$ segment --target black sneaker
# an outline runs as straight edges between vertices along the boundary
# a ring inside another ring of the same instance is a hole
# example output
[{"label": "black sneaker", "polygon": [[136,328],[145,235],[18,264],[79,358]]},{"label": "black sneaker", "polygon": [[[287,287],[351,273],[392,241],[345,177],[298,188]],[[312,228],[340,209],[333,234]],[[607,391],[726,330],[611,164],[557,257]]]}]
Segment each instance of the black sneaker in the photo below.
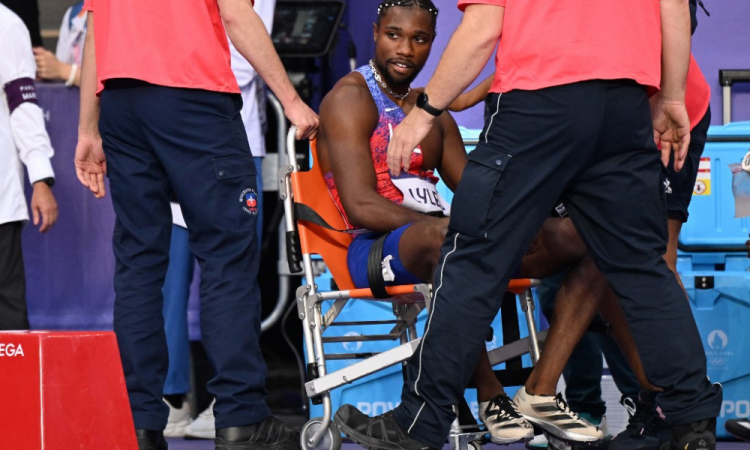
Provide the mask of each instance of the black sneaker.
[{"label": "black sneaker", "polygon": [[626,429],[612,439],[609,446],[609,450],[659,450],[663,444],[671,439],[671,428],[666,420],[661,415],[654,401],[654,393],[643,391],[638,398],[627,397],[623,396],[621,403],[627,410],[630,416]]},{"label": "black sneaker", "polygon": [[334,421],[341,432],[363,447],[373,450],[430,450],[430,447],[410,437],[406,431],[400,427],[393,416],[392,411],[372,418],[364,414],[352,405],[347,404],[340,407],[334,417]]},{"label": "black sneaker", "polygon": [[746,418],[742,419],[731,419],[726,421],[725,426],[726,430],[733,435],[741,439],[746,441],[750,441],[750,420]]},{"label": "black sneaker", "polygon": [[262,421],[254,424],[244,426],[216,429],[215,450],[300,450],[300,432],[289,428],[275,417],[272,416]]},{"label": "black sneaker", "polygon": [[694,422],[686,425],[681,425],[672,427],[672,439],[662,445],[661,450],[716,450],[716,439],[715,435],[716,423],[716,419],[712,418]]},{"label": "black sneaker", "polygon": [[135,431],[138,448],[140,450],[168,450],[168,445],[164,437],[162,431],[142,429],[136,429]]}]

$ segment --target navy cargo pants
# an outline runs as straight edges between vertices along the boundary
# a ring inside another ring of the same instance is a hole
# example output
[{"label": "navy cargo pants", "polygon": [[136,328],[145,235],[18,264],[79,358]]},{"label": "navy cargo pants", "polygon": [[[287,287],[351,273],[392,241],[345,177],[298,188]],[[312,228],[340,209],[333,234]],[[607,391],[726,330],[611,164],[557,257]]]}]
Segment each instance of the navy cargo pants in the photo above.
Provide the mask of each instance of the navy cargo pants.
[{"label": "navy cargo pants", "polygon": [[654,145],[646,89],[629,80],[589,81],[531,91],[516,90],[489,98],[495,109],[488,119],[477,147],[470,156],[453,201],[450,228],[435,275],[432,308],[420,346],[409,362],[401,404],[395,411],[395,419],[414,438],[433,447],[441,448],[454,416],[451,406],[458,403],[475,367],[486,331],[498,311],[504,290],[514,269],[552,208],[562,198],[579,233],[620,299],[637,344],[648,378],[665,391],[656,399],[667,417],[678,425],[718,415],[722,397],[720,387],[709,382],[706,375],[706,361],[698,331],[684,294],[663,259],[667,240],[667,222],[660,155]]},{"label": "navy cargo pants", "polygon": [[133,80],[113,80],[107,82],[101,98],[100,130],[106,156],[111,195],[116,215],[113,245],[116,258],[114,326],[118,341],[135,427],[162,431],[168,421],[168,406],[161,400],[168,364],[168,356],[164,328],[162,288],[167,270],[172,222],[169,201],[173,191],[178,196],[189,231],[190,249],[201,266],[201,327],[204,346],[216,374],[207,387],[216,398],[215,412],[217,428],[245,425],[265,419],[271,414],[265,403],[265,383],[266,367],[260,351],[260,295],[257,281],[258,259],[253,256],[258,251],[256,170],[239,113],[242,103],[239,95],[156,86]]}]

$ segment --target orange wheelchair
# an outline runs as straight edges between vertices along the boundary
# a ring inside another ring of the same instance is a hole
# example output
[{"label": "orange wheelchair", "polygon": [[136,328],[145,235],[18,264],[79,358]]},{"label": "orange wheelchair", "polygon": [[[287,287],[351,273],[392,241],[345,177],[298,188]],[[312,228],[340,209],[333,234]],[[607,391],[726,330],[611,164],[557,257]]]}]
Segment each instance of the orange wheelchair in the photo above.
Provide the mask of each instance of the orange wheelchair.
[{"label": "orange wheelchair", "polygon": [[[308,364],[305,389],[309,399],[323,404],[323,417],[312,418],[303,427],[301,433],[301,449],[306,450],[340,450],[341,434],[331,419],[333,411],[329,393],[334,389],[397,364],[405,364],[418,347],[420,341],[416,327],[417,317],[425,308],[429,309],[432,290],[430,284],[399,285],[386,287],[388,298],[376,298],[371,289],[356,289],[347,268],[347,248],[353,239],[352,235],[345,232],[345,223],[330,195],[318,162],[315,141],[311,142],[311,170],[299,171],[295,149],[295,128],[289,131],[286,148],[288,165],[279,169],[280,198],[284,202],[287,256],[291,273],[302,272],[307,283],[297,289],[295,299],[298,316],[303,325],[304,348]],[[493,350],[489,354],[491,364],[496,365],[527,353],[536,361],[546,332],[538,333],[533,314],[535,304],[530,289],[540,283],[536,279],[515,279],[510,282],[508,291],[519,296],[529,332],[528,337]],[[355,322],[335,322],[338,316],[349,299],[367,300],[391,303],[394,317],[391,321],[372,321],[365,317]],[[349,353],[326,354],[324,350],[324,343],[366,341],[389,340],[394,341],[394,348],[372,355]],[[455,450],[479,449],[485,432],[468,432],[456,421],[448,438]],[[340,336],[325,336],[326,331],[334,325],[367,328],[367,325],[393,324],[388,334],[363,334]],[[320,256],[331,273],[338,290],[322,291],[314,284],[313,255]],[[326,365],[327,360],[362,359],[341,369],[328,373]],[[324,310],[322,303],[331,301],[331,306]]]}]

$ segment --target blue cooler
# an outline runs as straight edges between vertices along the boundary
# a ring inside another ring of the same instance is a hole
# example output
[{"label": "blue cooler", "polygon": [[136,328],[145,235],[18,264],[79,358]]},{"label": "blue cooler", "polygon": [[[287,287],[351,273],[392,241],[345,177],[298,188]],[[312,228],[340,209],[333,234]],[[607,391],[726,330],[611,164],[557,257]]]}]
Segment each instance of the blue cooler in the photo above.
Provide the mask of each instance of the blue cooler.
[{"label": "blue cooler", "polygon": [[701,163],[701,169],[689,210],[690,218],[682,229],[679,241],[678,271],[688,294],[706,353],[709,379],[723,385],[724,399],[717,427],[717,437],[730,437],[723,426],[726,419],[750,417],[750,348],[750,265],[745,244],[749,231],[748,218],[734,219],[734,199],[732,191],[732,174],[727,165],[740,162],[750,148],[750,121],[711,127]]}]

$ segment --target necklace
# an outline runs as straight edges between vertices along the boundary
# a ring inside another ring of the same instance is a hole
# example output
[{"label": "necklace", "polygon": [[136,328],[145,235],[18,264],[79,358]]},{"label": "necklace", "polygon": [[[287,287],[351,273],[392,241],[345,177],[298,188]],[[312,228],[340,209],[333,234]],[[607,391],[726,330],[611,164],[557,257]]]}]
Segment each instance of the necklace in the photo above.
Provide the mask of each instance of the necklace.
[{"label": "necklace", "polygon": [[407,92],[404,94],[398,94],[391,90],[387,85],[382,79],[377,71],[373,60],[369,60],[369,65],[372,70],[374,78],[386,92],[393,97],[399,100],[403,100],[409,95],[410,91],[410,87],[407,88]]}]

